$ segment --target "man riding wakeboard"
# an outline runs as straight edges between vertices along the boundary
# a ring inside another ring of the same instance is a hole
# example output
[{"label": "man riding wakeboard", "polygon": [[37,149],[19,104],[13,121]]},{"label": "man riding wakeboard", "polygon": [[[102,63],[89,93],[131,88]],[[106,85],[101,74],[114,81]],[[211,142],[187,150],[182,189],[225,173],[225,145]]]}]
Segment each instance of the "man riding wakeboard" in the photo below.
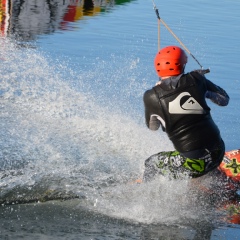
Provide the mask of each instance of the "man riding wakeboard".
[{"label": "man riding wakeboard", "polygon": [[223,158],[225,151],[225,146],[217,126],[211,117],[210,110],[206,102],[206,98],[210,99],[211,101],[220,106],[224,106],[228,105],[229,97],[227,93],[220,87],[216,85],[209,80],[202,74],[197,71],[193,71],[185,74],[184,69],[187,62],[187,56],[183,50],[176,46],[167,46],[159,51],[156,55],[155,60],[155,68],[160,80],[152,89],[148,90],[144,93],[145,118],[147,127],[151,130],[158,130],[160,126],[164,132],[166,132],[169,138],[175,147],[175,151],[160,152],[153,155],[145,161],[145,170],[143,180],[148,181],[158,174],[166,176],[176,179],[184,177],[197,178],[217,168],[220,164]]}]

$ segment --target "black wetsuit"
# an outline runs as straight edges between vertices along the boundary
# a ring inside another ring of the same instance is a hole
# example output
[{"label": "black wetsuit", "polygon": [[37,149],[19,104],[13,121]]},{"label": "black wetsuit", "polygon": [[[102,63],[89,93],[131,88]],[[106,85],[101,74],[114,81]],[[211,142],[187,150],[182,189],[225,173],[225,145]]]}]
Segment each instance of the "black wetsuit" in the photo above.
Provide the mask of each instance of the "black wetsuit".
[{"label": "black wetsuit", "polygon": [[145,170],[144,179],[150,178],[157,173],[168,174],[175,178],[183,175],[187,175],[193,177],[198,177],[210,171],[219,165],[223,157],[225,149],[224,144],[221,138],[220,132],[213,120],[210,113],[210,109],[207,104],[205,99],[209,98],[215,103],[222,106],[226,106],[229,101],[229,97],[224,90],[213,83],[197,72],[192,72],[178,76],[166,79],[162,81],[150,90],[146,91],[144,95],[145,115],[147,126],[152,130],[156,130],[161,126],[164,132],[165,131],[175,147],[176,151],[166,152],[161,152],[150,157],[145,163]]}]

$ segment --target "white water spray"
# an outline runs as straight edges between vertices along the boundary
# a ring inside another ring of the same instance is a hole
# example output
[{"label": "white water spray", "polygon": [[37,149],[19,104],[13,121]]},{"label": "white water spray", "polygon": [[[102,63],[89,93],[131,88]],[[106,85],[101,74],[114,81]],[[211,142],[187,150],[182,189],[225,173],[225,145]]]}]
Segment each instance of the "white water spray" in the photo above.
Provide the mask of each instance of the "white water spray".
[{"label": "white water spray", "polygon": [[[170,221],[189,213],[189,201],[187,197],[188,181],[170,182],[164,178],[151,183],[139,185],[129,183],[142,176],[144,166],[144,160],[154,153],[173,149],[172,145],[164,134],[149,131],[144,124],[143,112],[137,111],[134,105],[133,96],[141,99],[146,86],[142,86],[137,77],[139,60],[122,61],[122,67],[117,70],[115,65],[101,62],[90,71],[86,70],[77,71],[69,68],[65,63],[52,60],[44,54],[34,49],[18,49],[14,43],[5,41],[5,47],[0,50],[4,59],[1,64],[0,72],[2,80],[0,87],[1,124],[0,153],[1,202],[27,202],[33,200],[44,200],[60,198],[77,197],[85,199],[85,204],[94,210],[111,216],[149,223],[149,222]],[[110,88],[105,82],[110,82]],[[111,74],[112,81],[108,81]],[[103,67],[108,65],[107,70]],[[121,75],[121,86],[119,83]]]}]

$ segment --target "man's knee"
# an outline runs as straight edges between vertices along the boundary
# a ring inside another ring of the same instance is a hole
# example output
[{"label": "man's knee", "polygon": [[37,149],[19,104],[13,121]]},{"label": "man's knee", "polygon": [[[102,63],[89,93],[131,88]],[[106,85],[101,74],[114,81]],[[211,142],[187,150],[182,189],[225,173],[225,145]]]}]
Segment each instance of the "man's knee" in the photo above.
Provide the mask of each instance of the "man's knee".
[{"label": "man's knee", "polygon": [[152,179],[158,172],[157,168],[156,163],[153,156],[152,156],[146,160],[145,161],[145,168],[143,178],[144,181],[148,181]]}]

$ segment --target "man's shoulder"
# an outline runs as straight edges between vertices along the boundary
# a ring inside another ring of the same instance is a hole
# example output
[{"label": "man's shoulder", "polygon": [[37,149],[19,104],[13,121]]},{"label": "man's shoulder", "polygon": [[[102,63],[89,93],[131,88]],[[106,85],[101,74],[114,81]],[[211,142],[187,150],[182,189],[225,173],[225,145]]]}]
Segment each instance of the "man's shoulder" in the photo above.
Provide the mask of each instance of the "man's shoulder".
[{"label": "man's shoulder", "polygon": [[154,89],[155,87],[152,88],[147,90],[146,90],[143,97],[144,99],[144,101],[148,101],[151,100],[156,99],[156,93]]},{"label": "man's shoulder", "polygon": [[190,76],[191,76],[195,78],[195,79],[202,80],[206,80],[206,78],[204,74],[198,71],[201,71],[199,70],[194,70],[189,72],[183,75],[187,76],[185,75]]},{"label": "man's shoulder", "polygon": [[155,95],[156,91],[155,88],[158,86],[153,86],[152,88],[145,91],[144,96],[148,96]]}]

